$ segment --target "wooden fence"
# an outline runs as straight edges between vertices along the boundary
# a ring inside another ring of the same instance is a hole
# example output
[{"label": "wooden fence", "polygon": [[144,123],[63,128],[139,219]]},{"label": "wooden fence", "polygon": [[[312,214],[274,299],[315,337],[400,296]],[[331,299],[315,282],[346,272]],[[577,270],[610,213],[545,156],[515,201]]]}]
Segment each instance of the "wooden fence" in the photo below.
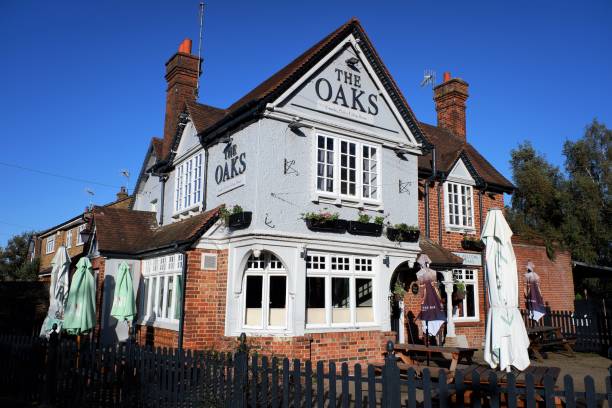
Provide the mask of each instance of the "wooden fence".
[{"label": "wooden fence", "polygon": [[542,326],[552,326],[560,328],[562,333],[565,338],[574,342],[573,350],[583,352],[591,352],[607,354],[610,347],[612,347],[612,316],[600,311],[581,314],[571,311],[557,311],[548,309],[546,315],[536,322],[528,318],[527,311],[521,310],[525,323],[527,327]]},{"label": "wooden fence", "polygon": [[420,376],[412,370],[401,373],[392,352],[379,367],[329,363],[325,365],[320,362],[313,366],[310,361],[289,360],[249,355],[243,346],[231,354],[169,350],[127,345],[108,348],[97,348],[85,343],[79,349],[72,341],[50,342],[24,337],[0,336],[0,356],[3,366],[0,372],[0,404],[10,406],[43,402],[63,407],[329,407],[431,407],[472,406],[477,407],[560,406],[612,407],[612,388],[609,376],[606,380],[606,392],[596,392],[593,379],[588,376],[584,379],[585,392],[575,392],[573,379],[567,375],[557,387],[551,378],[545,378],[543,387],[536,386],[532,374],[527,375],[525,386],[517,385],[515,375],[509,374],[505,383],[498,383],[496,375],[481,379],[476,372],[469,383],[464,381],[463,373],[458,371],[454,380],[449,382],[444,370],[436,373],[425,368]]}]

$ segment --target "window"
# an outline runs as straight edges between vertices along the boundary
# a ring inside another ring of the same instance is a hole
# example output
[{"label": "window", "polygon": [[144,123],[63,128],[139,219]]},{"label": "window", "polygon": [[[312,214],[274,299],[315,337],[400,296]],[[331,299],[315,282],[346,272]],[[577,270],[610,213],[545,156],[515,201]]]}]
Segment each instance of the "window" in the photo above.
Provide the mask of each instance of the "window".
[{"label": "window", "polygon": [[181,254],[174,254],[145,260],[142,263],[143,287],[141,302],[141,312],[143,320],[149,322],[159,321],[164,322],[177,323],[180,317],[181,307],[182,279],[183,258]]},{"label": "window", "polygon": [[55,235],[54,235],[47,237],[46,246],[46,254],[48,254],[54,252],[55,244]]},{"label": "window", "polygon": [[67,249],[72,247],[72,241],[73,231],[74,230],[70,229],[66,231],[65,245]]},{"label": "window", "polygon": [[176,167],[175,176],[175,196],[174,211],[178,212],[192,208],[200,203],[202,198],[202,153],[193,156],[186,160]]},{"label": "window", "polygon": [[83,224],[79,226],[77,232],[77,246],[82,245],[83,245],[83,243],[81,233],[86,227],[86,224]]},{"label": "window", "polygon": [[474,227],[473,221],[472,190],[472,186],[450,182],[447,182],[445,190],[446,194],[447,225],[455,227],[470,228]]},{"label": "window", "polygon": [[306,259],[306,323],[308,328],[319,327],[354,327],[362,325],[374,325],[373,294],[374,270],[372,257],[331,254],[309,254]]},{"label": "window", "polygon": [[466,289],[465,298],[459,304],[454,307],[453,314],[455,321],[466,321],[477,320],[479,319],[478,306],[478,289],[477,272],[476,270],[462,269],[453,269],[453,277],[457,280],[464,282]]},{"label": "window", "polygon": [[318,192],[331,198],[341,198],[368,201],[380,201],[379,182],[379,166],[378,147],[328,136],[318,135],[317,140],[317,166],[316,187]]},{"label": "window", "polygon": [[284,329],[287,325],[287,280],[285,268],[280,260],[270,253],[264,253],[258,257],[252,256],[248,259],[245,273],[244,294],[244,328],[267,330]]}]

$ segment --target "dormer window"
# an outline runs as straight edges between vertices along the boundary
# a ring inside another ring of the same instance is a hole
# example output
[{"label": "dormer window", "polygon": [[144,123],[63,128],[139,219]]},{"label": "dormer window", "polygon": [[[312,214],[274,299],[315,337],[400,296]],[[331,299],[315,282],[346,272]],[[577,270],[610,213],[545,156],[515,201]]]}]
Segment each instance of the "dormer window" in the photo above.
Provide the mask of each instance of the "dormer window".
[{"label": "dormer window", "polygon": [[175,193],[174,212],[176,213],[188,210],[199,205],[202,199],[202,154],[198,153],[176,166],[175,173]]},{"label": "dormer window", "polygon": [[318,135],[317,140],[316,185],[317,196],[325,198],[331,198],[342,201],[380,204],[379,154],[380,148],[377,146],[330,136]]},{"label": "dormer window", "polygon": [[472,186],[453,182],[445,182],[446,222],[447,226],[453,228],[470,229],[474,229],[473,208],[473,190]]}]

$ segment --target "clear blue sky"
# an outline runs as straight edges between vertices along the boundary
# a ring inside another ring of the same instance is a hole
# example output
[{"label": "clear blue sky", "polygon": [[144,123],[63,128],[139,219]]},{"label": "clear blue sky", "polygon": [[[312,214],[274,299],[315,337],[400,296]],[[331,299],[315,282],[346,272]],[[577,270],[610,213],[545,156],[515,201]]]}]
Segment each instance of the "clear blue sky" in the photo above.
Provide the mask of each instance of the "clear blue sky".
[{"label": "clear blue sky", "polygon": [[[509,151],[527,138],[555,164],[562,165],[562,141],[581,137],[585,126],[595,117],[612,127],[612,2],[605,0],[588,2],[568,1],[308,1],[233,1],[209,0],[206,7],[203,52],[205,61],[199,101],[224,108],[351,17],[358,17],[420,120],[435,124],[435,112],[430,89],[418,87],[425,69],[434,69],[440,78],[446,70],[470,83],[467,126],[469,140],[504,174],[509,177]],[[131,170],[131,188],[138,174],[150,137],[162,133],[165,98],[164,64],[184,37],[198,38],[198,1],[45,1],[7,0],[0,2],[0,133],[1,162],[104,184],[62,179],[0,165],[3,185],[0,201],[0,246],[13,234],[26,229],[45,229],[77,214],[89,203],[85,188],[95,190],[94,203],[110,202],[123,180],[120,169]]]}]

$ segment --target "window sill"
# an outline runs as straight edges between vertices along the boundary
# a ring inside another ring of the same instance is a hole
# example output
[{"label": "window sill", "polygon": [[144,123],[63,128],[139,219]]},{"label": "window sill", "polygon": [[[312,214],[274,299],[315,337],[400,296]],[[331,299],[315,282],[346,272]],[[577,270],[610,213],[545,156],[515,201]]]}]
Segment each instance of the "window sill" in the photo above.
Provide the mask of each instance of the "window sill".
[{"label": "window sill", "polygon": [[460,319],[453,319],[454,322],[456,327],[464,327],[475,326],[479,324],[480,322],[479,318],[462,318]]},{"label": "window sill", "polygon": [[178,320],[176,321],[169,321],[157,320],[150,318],[143,318],[138,320],[136,324],[143,326],[147,326],[176,331],[180,330],[179,329],[179,324]]},{"label": "window sill", "polygon": [[196,205],[192,206],[185,209],[180,210],[176,212],[172,215],[172,218],[177,219],[181,219],[185,217],[189,216],[190,213],[195,212],[199,212],[202,210],[200,205],[199,203]]},{"label": "window sill", "polygon": [[346,207],[362,209],[365,208],[379,211],[383,211],[384,209],[382,202],[378,201],[362,200],[357,198],[353,199],[344,197],[339,197],[323,195],[317,193],[312,200],[312,202],[317,203],[332,204],[341,207]]},{"label": "window sill", "polygon": [[305,333],[317,333],[338,332],[361,331],[368,331],[379,330],[381,329],[379,325],[375,323],[363,323],[363,324],[352,326],[354,325],[331,325],[333,326],[325,325],[306,325],[305,329]]},{"label": "window sill", "polygon": [[454,226],[446,225],[446,232],[453,232],[466,233],[470,233],[472,234],[476,232],[476,229],[473,227],[466,227]]}]

